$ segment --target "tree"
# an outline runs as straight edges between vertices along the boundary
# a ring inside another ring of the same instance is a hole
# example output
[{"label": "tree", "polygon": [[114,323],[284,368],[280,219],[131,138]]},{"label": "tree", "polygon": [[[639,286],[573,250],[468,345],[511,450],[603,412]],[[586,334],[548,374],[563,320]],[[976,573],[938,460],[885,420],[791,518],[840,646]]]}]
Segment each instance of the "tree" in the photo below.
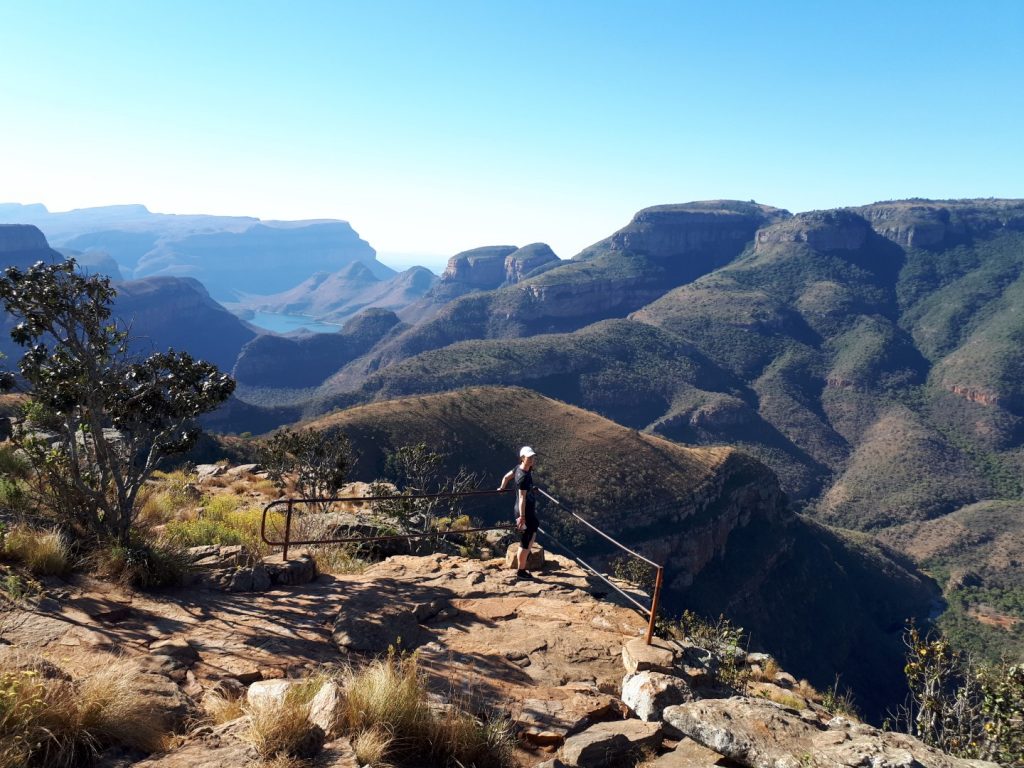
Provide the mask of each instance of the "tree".
[{"label": "tree", "polygon": [[173,350],[138,359],[129,354],[129,333],[111,320],[111,305],[117,293],[106,276],[77,274],[73,259],[59,264],[38,263],[25,270],[9,267],[0,279],[0,301],[20,321],[11,332],[12,339],[26,350],[19,363],[20,379],[8,371],[0,379],[3,389],[22,386],[31,397],[26,423],[15,432],[14,440],[29,458],[38,495],[54,513],[76,527],[127,545],[136,516],[139,491],[165,456],[189,449],[200,432],[194,418],[221,405],[234,391],[235,381],[211,364]]},{"label": "tree", "polygon": [[[399,496],[408,497],[429,494],[461,493],[472,490],[478,483],[478,477],[461,467],[454,477],[442,476],[444,455],[431,450],[424,442],[400,447],[387,455],[385,466],[387,478],[401,489]],[[461,513],[461,499],[457,495],[438,498],[401,498],[374,503],[377,512],[396,521],[406,531],[430,532],[435,529],[435,521],[443,515],[453,519]],[[385,487],[375,483],[374,496],[386,494]]]},{"label": "tree", "polygon": [[[345,482],[352,463],[352,449],[347,437],[339,430],[292,430],[285,428],[261,444],[260,451],[261,460],[270,477],[281,491],[285,488],[287,477],[294,474],[297,492],[304,498],[315,499],[334,497]],[[325,512],[330,503],[322,503],[321,508]]]}]

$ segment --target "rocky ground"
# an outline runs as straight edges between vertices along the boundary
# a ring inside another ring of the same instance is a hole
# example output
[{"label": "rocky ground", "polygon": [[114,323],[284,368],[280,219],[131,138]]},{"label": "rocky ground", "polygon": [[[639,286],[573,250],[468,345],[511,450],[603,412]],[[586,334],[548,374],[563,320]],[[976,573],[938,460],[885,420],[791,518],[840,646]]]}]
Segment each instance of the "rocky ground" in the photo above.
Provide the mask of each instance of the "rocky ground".
[{"label": "rocky ground", "polygon": [[[536,582],[514,582],[504,559],[481,561],[446,555],[392,557],[355,576],[317,576],[310,560],[301,554],[287,567],[274,557],[261,565],[270,581],[265,591],[231,591],[231,579],[205,577],[190,587],[157,594],[140,594],[82,576],[45,582],[47,595],[36,604],[6,611],[2,638],[11,646],[36,653],[74,676],[87,674],[119,658],[130,665],[141,686],[166,702],[168,714],[185,731],[211,690],[252,697],[269,694],[326,666],[351,663],[387,652],[389,646],[416,650],[438,696],[509,716],[518,724],[517,762],[523,766],[632,766],[641,762],[648,768],[699,766],[920,766],[946,768],[980,764],[946,757],[905,736],[889,734],[829,713],[805,696],[785,672],[747,687],[748,696],[732,696],[714,683],[715,665],[705,651],[676,641],[643,645],[644,620],[569,560],[548,555]],[[158,768],[224,768],[255,763],[255,755],[242,738],[244,723],[194,728],[167,754],[148,756],[109,752],[101,765]],[[344,738],[329,739],[313,760],[318,766],[359,766]],[[736,659],[741,668],[769,669],[767,656],[755,654]],[[220,554],[205,556],[215,565]]]}]

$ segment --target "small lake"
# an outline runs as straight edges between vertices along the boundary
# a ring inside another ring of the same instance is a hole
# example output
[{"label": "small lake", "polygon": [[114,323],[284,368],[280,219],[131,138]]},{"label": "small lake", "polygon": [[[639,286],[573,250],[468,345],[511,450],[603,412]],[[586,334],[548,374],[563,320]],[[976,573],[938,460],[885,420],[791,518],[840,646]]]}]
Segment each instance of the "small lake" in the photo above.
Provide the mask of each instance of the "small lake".
[{"label": "small lake", "polygon": [[341,329],[340,325],[319,322],[309,316],[263,312],[254,312],[252,316],[245,319],[251,324],[267,330],[282,334],[298,330],[304,330],[319,333],[336,333]]}]

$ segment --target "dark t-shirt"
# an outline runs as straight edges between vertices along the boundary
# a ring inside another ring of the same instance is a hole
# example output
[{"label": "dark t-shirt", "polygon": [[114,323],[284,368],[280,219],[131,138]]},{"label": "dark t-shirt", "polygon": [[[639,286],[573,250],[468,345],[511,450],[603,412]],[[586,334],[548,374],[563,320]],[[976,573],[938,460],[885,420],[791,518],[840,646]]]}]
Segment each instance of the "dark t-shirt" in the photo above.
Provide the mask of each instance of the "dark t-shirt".
[{"label": "dark t-shirt", "polygon": [[513,482],[517,491],[515,505],[515,509],[518,514],[519,508],[519,491],[526,491],[526,510],[527,514],[532,514],[535,510],[536,502],[534,492],[534,486],[532,478],[532,471],[523,470],[522,466],[516,466]]}]

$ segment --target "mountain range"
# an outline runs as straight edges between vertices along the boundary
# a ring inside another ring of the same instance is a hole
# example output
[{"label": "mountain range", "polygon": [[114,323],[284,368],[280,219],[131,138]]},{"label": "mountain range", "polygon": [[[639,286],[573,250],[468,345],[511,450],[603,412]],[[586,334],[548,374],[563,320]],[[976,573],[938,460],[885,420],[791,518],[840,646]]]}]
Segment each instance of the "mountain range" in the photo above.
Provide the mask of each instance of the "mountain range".
[{"label": "mountain range", "polygon": [[375,251],[357,235],[348,222],[331,220],[289,221],[263,221],[254,218],[199,215],[180,215],[152,213],[143,205],[111,206],[50,213],[43,205],[0,204],[0,224],[35,224],[55,247],[87,253],[98,250],[112,258],[127,279],[157,276],[193,277],[201,281],[209,293],[219,301],[232,301],[245,294],[275,294],[296,286],[316,272],[333,272],[358,261],[380,280],[393,276],[395,271],[377,261]]},{"label": "mountain range", "polygon": [[[611,507],[630,511],[713,481],[690,478],[677,489],[661,475],[678,471],[650,459],[651,446],[733,446],[751,459],[742,488],[766,488],[768,511],[748,525],[732,523],[711,534],[710,556],[695,569],[685,543],[700,515],[670,510],[648,527],[622,527],[621,534],[693,575],[693,583],[673,586],[674,605],[727,610],[797,669],[801,653],[816,680],[840,661],[802,645],[798,601],[848,653],[841,661],[849,668],[895,667],[895,634],[904,617],[935,612],[937,593],[896,548],[943,583],[945,606],[940,622],[958,641],[983,655],[1024,656],[1024,522],[1021,517],[1024,439],[1024,200],[912,200],[797,214],[754,202],[710,201],[646,208],[615,233],[564,261],[543,244],[486,246],[454,255],[440,279],[415,269],[396,275],[377,274],[363,257],[324,270],[304,261],[291,288],[260,293],[231,288],[235,309],[311,314],[342,323],[337,333],[288,337],[262,334],[218,305],[195,280],[167,275],[122,283],[118,307],[154,345],[180,345],[233,370],[239,382],[236,398],[208,421],[219,431],[260,432],[302,419],[345,426],[363,453],[360,472],[379,470],[381,447],[442,434],[453,461],[496,472],[495,460],[520,442],[561,445],[552,478],[556,488],[604,519],[610,512],[590,490],[607,485],[571,461],[571,454],[605,455],[611,445],[649,457],[623,472],[611,456],[598,462],[612,477]],[[128,224],[102,247],[130,277],[170,253],[194,253],[202,264],[220,259],[214,246],[242,236],[262,244],[311,227],[304,223],[269,235],[247,219],[227,221],[220,239],[204,239],[170,216],[168,250],[146,249],[128,270],[118,254],[146,244]],[[36,229],[0,226],[0,248],[7,258],[59,257]],[[57,244],[89,255],[89,234],[70,235],[71,220],[57,220]],[[870,631],[829,609],[829,596],[872,616]],[[683,531],[671,551],[657,548],[666,530]],[[510,413],[529,412],[518,428],[507,423]],[[223,259],[229,265],[245,248],[230,246]],[[207,263],[209,275],[227,275],[231,270]],[[871,601],[884,601],[885,611],[872,614]],[[830,561],[846,573],[833,578]]]}]

